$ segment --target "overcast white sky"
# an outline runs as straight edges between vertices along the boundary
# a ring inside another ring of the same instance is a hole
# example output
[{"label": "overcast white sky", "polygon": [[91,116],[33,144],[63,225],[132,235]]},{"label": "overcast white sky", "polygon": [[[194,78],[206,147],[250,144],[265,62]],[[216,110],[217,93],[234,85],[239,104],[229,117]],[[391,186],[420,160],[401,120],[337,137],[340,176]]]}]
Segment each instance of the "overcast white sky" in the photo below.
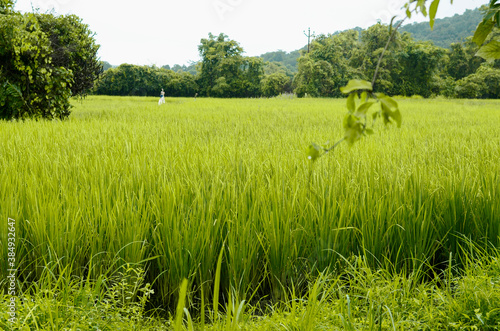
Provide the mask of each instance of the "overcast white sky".
[{"label": "overcast white sky", "polygon": [[[255,56],[280,49],[288,52],[298,49],[308,43],[303,31],[309,27],[317,34],[325,34],[358,26],[365,28],[376,23],[378,18],[387,24],[393,15],[400,15],[404,12],[400,9],[406,0],[210,0],[120,0],[17,0],[16,9],[23,12],[38,8],[42,12],[54,9],[57,14],[76,14],[96,33],[96,40],[101,46],[99,53],[101,59],[115,65],[123,63],[146,65],[184,64],[200,60],[197,48],[201,38],[207,38],[210,31],[217,36],[221,31],[241,44],[247,56]],[[473,9],[487,3],[489,0],[453,0],[454,4],[450,6],[450,0],[442,0],[437,14],[439,18],[463,13],[466,9]]]}]

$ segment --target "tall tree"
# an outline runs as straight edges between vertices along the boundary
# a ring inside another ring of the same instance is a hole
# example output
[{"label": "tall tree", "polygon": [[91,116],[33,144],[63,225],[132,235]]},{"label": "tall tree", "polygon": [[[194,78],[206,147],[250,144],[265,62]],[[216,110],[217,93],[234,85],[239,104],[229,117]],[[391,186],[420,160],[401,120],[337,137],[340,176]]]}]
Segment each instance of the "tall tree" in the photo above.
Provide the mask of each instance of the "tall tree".
[{"label": "tall tree", "polygon": [[439,69],[442,64],[446,50],[436,46],[429,42],[409,42],[398,56],[398,61],[401,66],[401,71],[393,80],[397,88],[396,93],[402,95],[420,95],[428,98],[432,93],[433,79],[438,73]]},{"label": "tall tree", "polygon": [[352,58],[359,50],[359,35],[357,31],[351,30],[334,35],[319,35],[312,43],[310,53],[304,53],[298,61],[298,72],[293,83],[296,87],[295,91],[299,97],[306,93],[312,96],[333,96],[337,97],[341,95],[339,88],[347,83],[349,79],[360,77],[360,71],[349,63]]},{"label": "tall tree", "polygon": [[458,80],[464,78],[472,73],[471,67],[470,69],[469,63],[470,59],[465,50],[462,43],[454,43],[450,45],[451,49],[449,53],[449,59],[447,71],[448,73],[453,79]]},{"label": "tall tree", "polygon": [[198,47],[199,52],[202,59],[200,67],[199,80],[200,91],[202,95],[211,96],[217,94],[226,93],[222,86],[235,75],[241,62],[243,50],[236,41],[227,39],[229,38],[222,33],[217,37],[210,33],[208,39],[201,39],[201,43]]},{"label": "tall tree", "polygon": [[242,57],[243,49],[236,41],[230,39],[225,35],[221,33],[216,37],[210,33],[208,39],[202,39],[198,48],[201,56],[202,60],[198,68],[199,72],[198,82],[201,94],[206,96],[223,97],[248,97],[260,95],[260,83],[263,73],[263,63],[262,59],[256,58]]}]

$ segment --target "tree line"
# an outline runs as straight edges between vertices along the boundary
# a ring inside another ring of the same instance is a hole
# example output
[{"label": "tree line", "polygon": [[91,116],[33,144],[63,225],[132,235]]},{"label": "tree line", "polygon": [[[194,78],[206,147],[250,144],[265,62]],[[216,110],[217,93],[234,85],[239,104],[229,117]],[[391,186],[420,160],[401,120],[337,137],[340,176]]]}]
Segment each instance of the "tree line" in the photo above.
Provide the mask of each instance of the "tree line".
[{"label": "tree line", "polygon": [[[394,40],[387,50],[381,64],[376,82],[379,91],[391,95],[413,96],[418,95],[425,97],[442,95],[446,97],[471,98],[500,98],[500,61],[489,63],[476,55],[479,48],[469,37],[465,42],[452,44],[449,49],[438,47],[431,42],[415,41],[409,33],[395,33]],[[377,24],[363,31],[349,30],[339,34],[318,36],[313,43],[310,53],[304,54],[298,59],[298,72],[294,80],[295,91],[298,96],[307,95],[318,97],[341,97],[340,87],[345,86],[349,80],[356,79],[368,80],[372,77],[377,65],[377,61],[389,37],[390,31],[386,25]],[[489,40],[499,35],[497,31],[490,35]]]},{"label": "tree line", "polygon": [[[275,61],[265,62],[263,58],[243,56],[243,49],[238,43],[222,33],[217,36],[209,34],[208,38],[202,39],[198,48],[201,60],[187,72],[178,67],[175,71],[168,67],[142,66],[126,64],[106,70],[94,89],[94,94],[120,95],[157,96],[162,87],[168,96],[183,97],[199,96],[228,98],[233,97],[271,97],[286,93],[294,93],[299,97],[341,97],[340,87],[345,86],[350,79],[366,79],[373,75],[379,57],[389,37],[389,26],[377,24],[365,30],[354,29],[332,34],[316,36],[308,52],[302,49],[297,59],[298,72],[294,72],[290,65]],[[376,84],[382,92],[392,95],[410,96],[419,95],[424,97],[439,96],[463,98],[500,98],[500,61],[486,62],[475,55],[479,49],[470,36],[465,42],[451,44],[449,48],[436,47],[432,42],[415,41],[409,32],[397,33],[383,59]],[[500,32],[494,31],[488,39],[496,38]],[[279,59],[281,54],[277,52],[273,56]]]},{"label": "tree line", "polygon": [[262,58],[243,56],[243,48],[235,41],[230,39],[222,33],[217,36],[209,34],[208,38],[202,39],[198,48],[202,60],[196,64],[194,75],[192,66],[185,68],[189,71],[185,71],[179,66],[170,67],[142,66],[126,64],[106,70],[94,88],[94,93],[99,95],[138,96],[157,96],[162,87],[168,96],[181,97],[190,97],[195,95],[226,98],[231,97],[249,97],[272,96],[287,92],[292,92],[293,73],[283,65],[275,63],[266,65]]}]

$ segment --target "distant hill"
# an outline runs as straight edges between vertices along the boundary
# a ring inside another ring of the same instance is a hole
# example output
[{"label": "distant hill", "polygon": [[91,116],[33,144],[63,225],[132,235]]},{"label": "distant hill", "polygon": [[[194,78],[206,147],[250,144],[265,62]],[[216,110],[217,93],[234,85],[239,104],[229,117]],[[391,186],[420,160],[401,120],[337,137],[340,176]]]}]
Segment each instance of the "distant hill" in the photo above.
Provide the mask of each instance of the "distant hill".
[{"label": "distant hill", "polygon": [[430,40],[437,46],[445,48],[449,48],[451,44],[464,41],[467,37],[472,36],[477,26],[482,19],[482,15],[479,9],[475,9],[473,10],[467,10],[461,15],[456,14],[454,16],[441,19],[436,19],[433,31],[431,31],[428,21],[420,23],[415,23],[402,26],[399,30],[401,33],[405,32],[409,32],[415,40],[426,41]]}]

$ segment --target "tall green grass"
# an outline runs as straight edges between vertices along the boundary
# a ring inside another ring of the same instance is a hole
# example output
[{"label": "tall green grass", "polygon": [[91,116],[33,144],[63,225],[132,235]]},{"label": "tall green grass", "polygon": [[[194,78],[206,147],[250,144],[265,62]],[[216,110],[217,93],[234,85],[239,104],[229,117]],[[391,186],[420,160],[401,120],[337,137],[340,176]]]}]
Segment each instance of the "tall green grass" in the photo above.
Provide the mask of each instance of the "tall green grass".
[{"label": "tall green grass", "polygon": [[[460,247],[463,235],[482,247],[498,246],[500,231],[500,103],[496,101],[400,100],[404,121],[402,129],[380,127],[375,134],[349,148],[343,144],[332,155],[324,157],[312,167],[305,155],[305,149],[311,141],[322,143],[342,137],[343,100],[322,99],[256,99],[250,100],[170,99],[160,108],[152,98],[92,97],[77,103],[69,121],[0,122],[0,255],[7,257],[6,224],[8,216],[17,220],[17,254],[20,285],[40,279],[47,271],[92,279],[111,274],[128,264],[143,266],[146,281],[152,283],[155,293],[152,297],[154,304],[174,311],[178,301],[179,286],[184,278],[188,279],[186,304],[201,307],[201,292],[204,301],[211,302],[215,285],[220,288],[222,307],[232,300],[285,300],[292,288],[299,293],[306,291],[311,275],[344,270],[348,257],[362,255],[368,266],[396,273],[417,273],[420,280],[431,276],[435,268],[447,269],[450,253],[454,264],[465,263]],[[218,258],[222,251],[220,275],[215,283]],[[0,279],[5,279],[6,269],[1,268]]]}]

